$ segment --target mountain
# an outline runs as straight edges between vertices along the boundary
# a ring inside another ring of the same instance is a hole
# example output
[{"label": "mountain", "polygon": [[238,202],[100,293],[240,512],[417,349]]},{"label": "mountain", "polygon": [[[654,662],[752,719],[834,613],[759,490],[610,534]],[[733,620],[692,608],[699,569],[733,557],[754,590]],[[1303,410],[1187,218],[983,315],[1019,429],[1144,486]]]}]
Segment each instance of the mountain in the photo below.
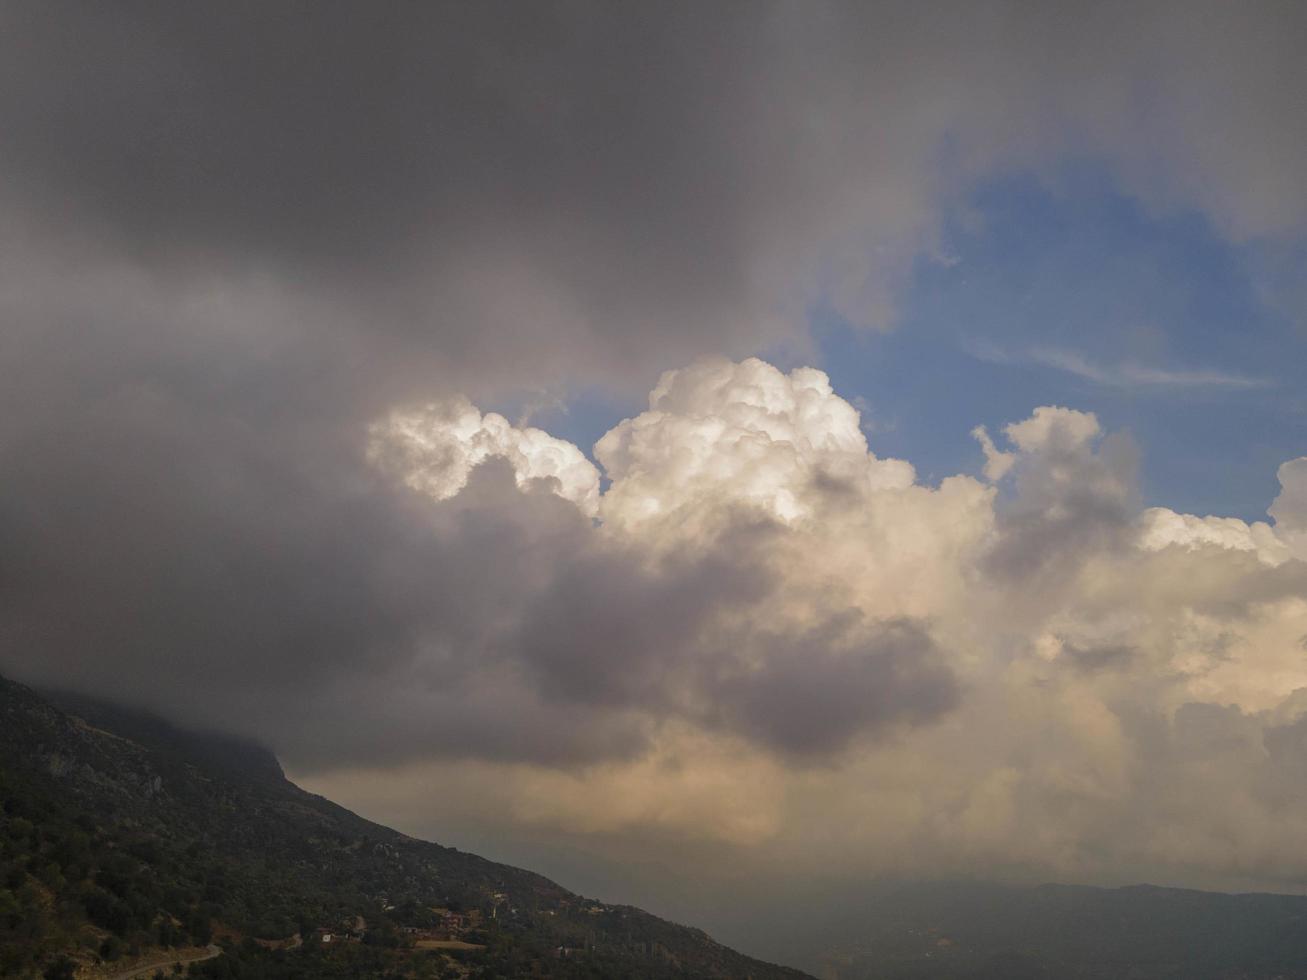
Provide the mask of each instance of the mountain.
[{"label": "mountain", "polygon": [[587,900],[541,876],[407,836],[372,823],[289,782],[271,753],[241,740],[180,730],[159,720],[70,695],[42,695],[0,677],[0,977],[106,978],[192,959],[188,975],[214,978],[457,977],[741,978],[791,980],[805,974],[744,957],[695,929],[666,922],[636,908]]},{"label": "mountain", "polygon": [[1266,894],[1227,894],[1143,885],[1111,888],[1060,885],[1018,886],[970,881],[884,883],[855,889],[838,901],[820,901],[825,910],[821,923],[801,924],[802,941],[790,946],[791,958],[827,980],[1165,980],[1307,980],[1307,897]]},{"label": "mountain", "polygon": [[[189,976],[232,980],[398,978],[799,978],[806,974],[744,957],[697,930],[663,921],[638,909],[587,900],[538,875],[390,831],[291,784],[266,749],[231,737],[183,731],[153,718],[73,695],[37,693],[0,677],[0,977],[107,980],[140,968],[190,961]],[[1223,894],[1145,886],[1111,889],[1050,885],[1022,887],[973,882],[880,883],[829,894],[795,893],[772,915],[760,908],[752,925],[772,938],[758,948],[836,980],[1307,980],[1307,896]]]}]

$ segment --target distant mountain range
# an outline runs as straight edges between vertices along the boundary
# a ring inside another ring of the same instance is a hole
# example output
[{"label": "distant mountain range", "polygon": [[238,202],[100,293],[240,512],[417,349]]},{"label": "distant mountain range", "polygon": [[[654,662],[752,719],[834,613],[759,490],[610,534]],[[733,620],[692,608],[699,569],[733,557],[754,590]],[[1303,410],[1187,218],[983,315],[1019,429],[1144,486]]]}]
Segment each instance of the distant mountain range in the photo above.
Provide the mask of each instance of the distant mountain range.
[{"label": "distant mountain range", "polygon": [[1264,894],[1227,894],[1141,885],[1112,889],[1048,884],[1032,887],[956,881],[950,882],[879,884],[860,888],[829,905],[823,922],[807,929],[800,925],[789,959],[827,980],[1241,980],[1307,980],[1307,897]]},{"label": "distant mountain range", "polygon": [[[635,909],[586,899],[538,875],[390,831],[290,783],[269,751],[230,737],[183,731],[148,716],[67,694],[42,694],[0,678],[0,977],[121,980],[186,963],[190,976],[239,980],[362,978],[740,978],[797,980],[807,974],[741,955],[704,934]],[[806,894],[772,923],[760,918],[755,932],[772,937],[759,950],[834,980],[1307,980],[1307,897],[1234,895],[1142,886],[1116,889],[1063,886],[1016,887],[972,882],[881,883],[818,901]]]},{"label": "distant mountain range", "polygon": [[638,909],[588,900],[532,873],[412,838],[375,824],[291,784],[270,752],[233,738],[185,732],[149,717],[69,695],[44,695],[0,678],[0,976],[19,978],[123,977],[193,959],[189,975],[218,978],[515,977],[738,978],[793,980],[804,974],[740,955],[697,930],[667,922]]}]

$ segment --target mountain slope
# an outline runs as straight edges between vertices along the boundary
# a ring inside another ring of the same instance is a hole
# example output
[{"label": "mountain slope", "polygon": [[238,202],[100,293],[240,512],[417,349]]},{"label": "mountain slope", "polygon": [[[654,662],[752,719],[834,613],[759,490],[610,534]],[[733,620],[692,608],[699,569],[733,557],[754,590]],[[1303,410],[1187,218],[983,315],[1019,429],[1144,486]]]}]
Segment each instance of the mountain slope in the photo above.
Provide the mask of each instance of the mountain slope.
[{"label": "mountain slope", "polygon": [[[713,941],[700,931],[666,922],[637,909],[591,902],[538,875],[401,835],[290,784],[271,754],[238,740],[182,732],[153,719],[67,695],[40,696],[19,684],[0,681],[0,976],[108,976],[125,963],[185,946],[203,946],[218,936],[227,954],[192,968],[192,975],[237,977],[458,976],[750,977],[759,980],[801,977],[801,973],[750,959]],[[434,949],[413,950],[415,936]]]}]

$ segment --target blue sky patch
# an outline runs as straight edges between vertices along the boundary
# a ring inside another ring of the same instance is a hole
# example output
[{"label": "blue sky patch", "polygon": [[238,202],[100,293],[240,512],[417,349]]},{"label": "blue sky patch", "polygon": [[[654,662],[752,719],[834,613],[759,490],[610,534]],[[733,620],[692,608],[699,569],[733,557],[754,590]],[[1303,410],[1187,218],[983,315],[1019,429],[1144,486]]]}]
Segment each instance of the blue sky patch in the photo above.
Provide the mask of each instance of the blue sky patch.
[{"label": "blue sky patch", "polygon": [[1199,214],[1152,215],[1093,168],[1063,172],[1054,184],[1029,175],[985,183],[949,218],[940,255],[919,260],[901,303],[901,321],[891,333],[860,332],[827,310],[812,314],[822,362],[838,391],[865,404],[869,438],[876,453],[909,458],[927,481],[979,468],[982,456],[968,431],[980,422],[995,430],[1046,403],[1096,412],[1107,429],[1129,431],[1142,448],[1142,482],[1146,503],[1259,520],[1278,489],[1274,471],[1281,461],[1307,452],[1307,421],[1302,396],[1307,365],[1307,334],[1257,286],[1264,264],[1256,249],[1228,244]]}]

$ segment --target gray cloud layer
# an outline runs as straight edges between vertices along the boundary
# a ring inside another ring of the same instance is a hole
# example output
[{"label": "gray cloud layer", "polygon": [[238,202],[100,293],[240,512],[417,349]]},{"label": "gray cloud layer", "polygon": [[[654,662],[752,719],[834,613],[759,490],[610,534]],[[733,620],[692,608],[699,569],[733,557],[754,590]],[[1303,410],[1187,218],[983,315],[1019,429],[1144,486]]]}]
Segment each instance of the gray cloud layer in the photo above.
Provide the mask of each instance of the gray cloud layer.
[{"label": "gray cloud layer", "polygon": [[[1307,215],[1307,137],[1298,100],[1307,83],[1298,49],[1305,14],[1297,3],[1148,5],[952,4],[925,14],[909,5],[715,4],[436,4],[401,12],[348,4],[184,6],[8,3],[3,10],[3,203],[82,262],[98,247],[185,294],[225,285],[229,318],[258,334],[314,346],[314,377],[358,394],[411,395],[433,379],[471,371],[475,384],[547,384],[600,372],[647,383],[647,364],[679,365],[701,352],[748,353],[791,332],[788,314],[818,293],[862,321],[885,322],[895,276],[931,238],[943,203],[992,167],[1039,166],[1066,151],[1102,154],[1157,204],[1198,204],[1241,236],[1295,229]],[[247,294],[261,284],[272,307]]]}]

